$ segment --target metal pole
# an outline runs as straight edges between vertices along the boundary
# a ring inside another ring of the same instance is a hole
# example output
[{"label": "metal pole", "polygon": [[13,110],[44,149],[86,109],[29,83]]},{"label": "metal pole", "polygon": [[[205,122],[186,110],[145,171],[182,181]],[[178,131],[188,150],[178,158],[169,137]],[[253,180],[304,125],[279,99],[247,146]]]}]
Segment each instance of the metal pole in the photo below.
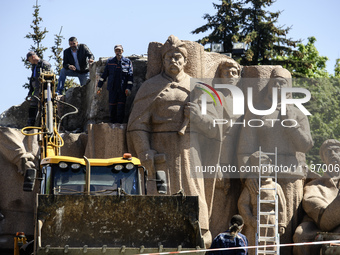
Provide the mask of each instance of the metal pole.
[{"label": "metal pole", "polygon": [[90,195],[90,184],[91,168],[90,163],[87,157],[85,155],[84,157],[86,164],[86,176],[85,191],[87,195]]}]

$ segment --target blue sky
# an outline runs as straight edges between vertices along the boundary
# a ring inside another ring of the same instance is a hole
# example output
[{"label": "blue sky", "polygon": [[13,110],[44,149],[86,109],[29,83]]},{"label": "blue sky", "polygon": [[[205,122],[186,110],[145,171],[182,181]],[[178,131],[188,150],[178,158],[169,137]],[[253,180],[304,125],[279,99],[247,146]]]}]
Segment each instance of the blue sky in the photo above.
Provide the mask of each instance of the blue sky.
[{"label": "blue sky", "polygon": [[[44,40],[43,45],[50,49],[43,55],[45,59],[52,54],[50,47],[54,46],[54,35],[59,33],[61,26],[63,27],[62,34],[65,38],[61,45],[64,49],[68,47],[68,37],[76,36],[79,42],[87,44],[96,58],[113,56],[113,45],[122,44],[125,50],[124,55],[141,54],[147,54],[148,42],[165,42],[169,35],[174,34],[180,39],[195,41],[204,35],[191,35],[191,31],[205,23],[202,17],[204,13],[215,14],[216,12],[212,4],[213,0],[174,0],[170,1],[154,0],[131,0],[127,1],[107,0],[39,0],[40,10],[40,15],[43,19],[41,26],[46,28],[49,32]],[[29,50],[32,41],[23,37],[28,33],[33,31],[30,27],[33,19],[32,13],[36,0],[18,0],[8,1],[2,0],[0,4],[0,32],[1,36],[0,45],[2,60],[0,64],[0,89],[0,114],[13,105],[20,105],[24,100],[28,91],[22,87],[30,74],[30,70],[25,69],[21,60]],[[316,46],[322,56],[328,56],[327,70],[333,74],[335,59],[340,58],[340,52],[339,43],[340,35],[336,30],[340,20],[338,13],[340,6],[340,0],[326,0],[322,2],[318,0],[279,0],[270,7],[272,11],[282,10],[278,25],[293,26],[288,36],[294,39],[302,39],[305,44],[309,36],[315,36],[317,40]],[[220,1],[214,0],[215,4]]]}]

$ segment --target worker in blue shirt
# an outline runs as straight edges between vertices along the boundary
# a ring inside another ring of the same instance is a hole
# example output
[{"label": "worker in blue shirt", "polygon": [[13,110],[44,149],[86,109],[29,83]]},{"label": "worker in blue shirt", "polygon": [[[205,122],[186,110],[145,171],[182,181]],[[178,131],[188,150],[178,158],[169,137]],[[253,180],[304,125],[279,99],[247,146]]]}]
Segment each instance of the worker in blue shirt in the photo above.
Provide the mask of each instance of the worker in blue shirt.
[{"label": "worker in blue shirt", "polygon": [[115,123],[123,123],[125,115],[125,109],[126,97],[131,95],[131,92],[133,84],[133,68],[132,63],[130,59],[126,58],[122,55],[124,51],[122,45],[116,45],[114,49],[116,56],[108,59],[103,73],[98,83],[98,87],[97,94],[100,94],[102,90],[102,86],[108,77],[107,88],[109,92],[109,100],[110,122]]},{"label": "worker in blue shirt", "polygon": [[[230,226],[229,230],[225,231],[226,232],[221,233],[215,237],[210,248],[210,249],[221,248],[243,247],[247,247],[248,245],[248,241],[245,235],[244,235],[240,233],[244,225],[244,222],[242,216],[238,215],[234,215],[231,220],[230,222]],[[247,255],[247,248],[239,248],[241,249],[223,250],[215,251],[211,251],[210,250],[209,255]]]}]

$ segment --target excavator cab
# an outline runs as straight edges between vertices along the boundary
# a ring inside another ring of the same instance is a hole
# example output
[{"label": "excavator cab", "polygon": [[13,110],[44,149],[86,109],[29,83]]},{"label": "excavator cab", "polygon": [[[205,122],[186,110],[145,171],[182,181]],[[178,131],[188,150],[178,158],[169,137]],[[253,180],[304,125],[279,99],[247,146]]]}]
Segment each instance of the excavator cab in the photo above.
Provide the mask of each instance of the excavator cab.
[{"label": "excavator cab", "polygon": [[130,195],[141,195],[146,191],[142,187],[146,173],[144,168],[140,166],[140,162],[138,158],[133,158],[127,153],[122,157],[107,159],[85,159],[70,157],[58,156],[47,158],[42,161],[42,170],[43,176],[41,184],[41,194],[66,195],[79,195],[83,194],[96,195],[118,195],[122,193]]}]

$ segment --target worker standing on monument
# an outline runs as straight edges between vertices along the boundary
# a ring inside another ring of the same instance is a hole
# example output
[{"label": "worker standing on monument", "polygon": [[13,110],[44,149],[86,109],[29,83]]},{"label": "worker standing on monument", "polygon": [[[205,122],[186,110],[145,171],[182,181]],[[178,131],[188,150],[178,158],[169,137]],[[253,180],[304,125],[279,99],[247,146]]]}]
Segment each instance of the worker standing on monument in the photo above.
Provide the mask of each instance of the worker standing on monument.
[{"label": "worker standing on monument", "polygon": [[125,115],[125,109],[126,97],[131,95],[131,91],[133,84],[133,68],[132,63],[130,59],[126,58],[122,55],[124,51],[122,45],[116,45],[114,49],[116,56],[108,59],[103,73],[98,83],[98,87],[97,94],[101,93],[104,82],[108,77],[107,88],[109,92],[109,102],[110,122],[115,123],[123,123]]},{"label": "worker standing on monument", "polygon": [[32,73],[29,84],[29,92],[27,98],[29,98],[30,102],[29,113],[28,119],[27,126],[34,126],[35,124],[37,114],[38,110],[38,100],[37,98],[40,94],[40,86],[39,77],[42,71],[50,71],[52,65],[48,62],[39,58],[39,56],[34,52],[31,51],[27,53],[27,61],[29,61],[32,65]]},{"label": "worker standing on monument", "polygon": [[94,59],[94,56],[88,47],[84,44],[79,44],[76,37],[69,37],[69,48],[65,49],[63,54],[63,68],[61,69],[58,81],[57,92],[58,95],[61,95],[64,89],[65,80],[67,76],[78,77],[81,86],[85,85],[89,77],[89,64],[93,63]]}]

